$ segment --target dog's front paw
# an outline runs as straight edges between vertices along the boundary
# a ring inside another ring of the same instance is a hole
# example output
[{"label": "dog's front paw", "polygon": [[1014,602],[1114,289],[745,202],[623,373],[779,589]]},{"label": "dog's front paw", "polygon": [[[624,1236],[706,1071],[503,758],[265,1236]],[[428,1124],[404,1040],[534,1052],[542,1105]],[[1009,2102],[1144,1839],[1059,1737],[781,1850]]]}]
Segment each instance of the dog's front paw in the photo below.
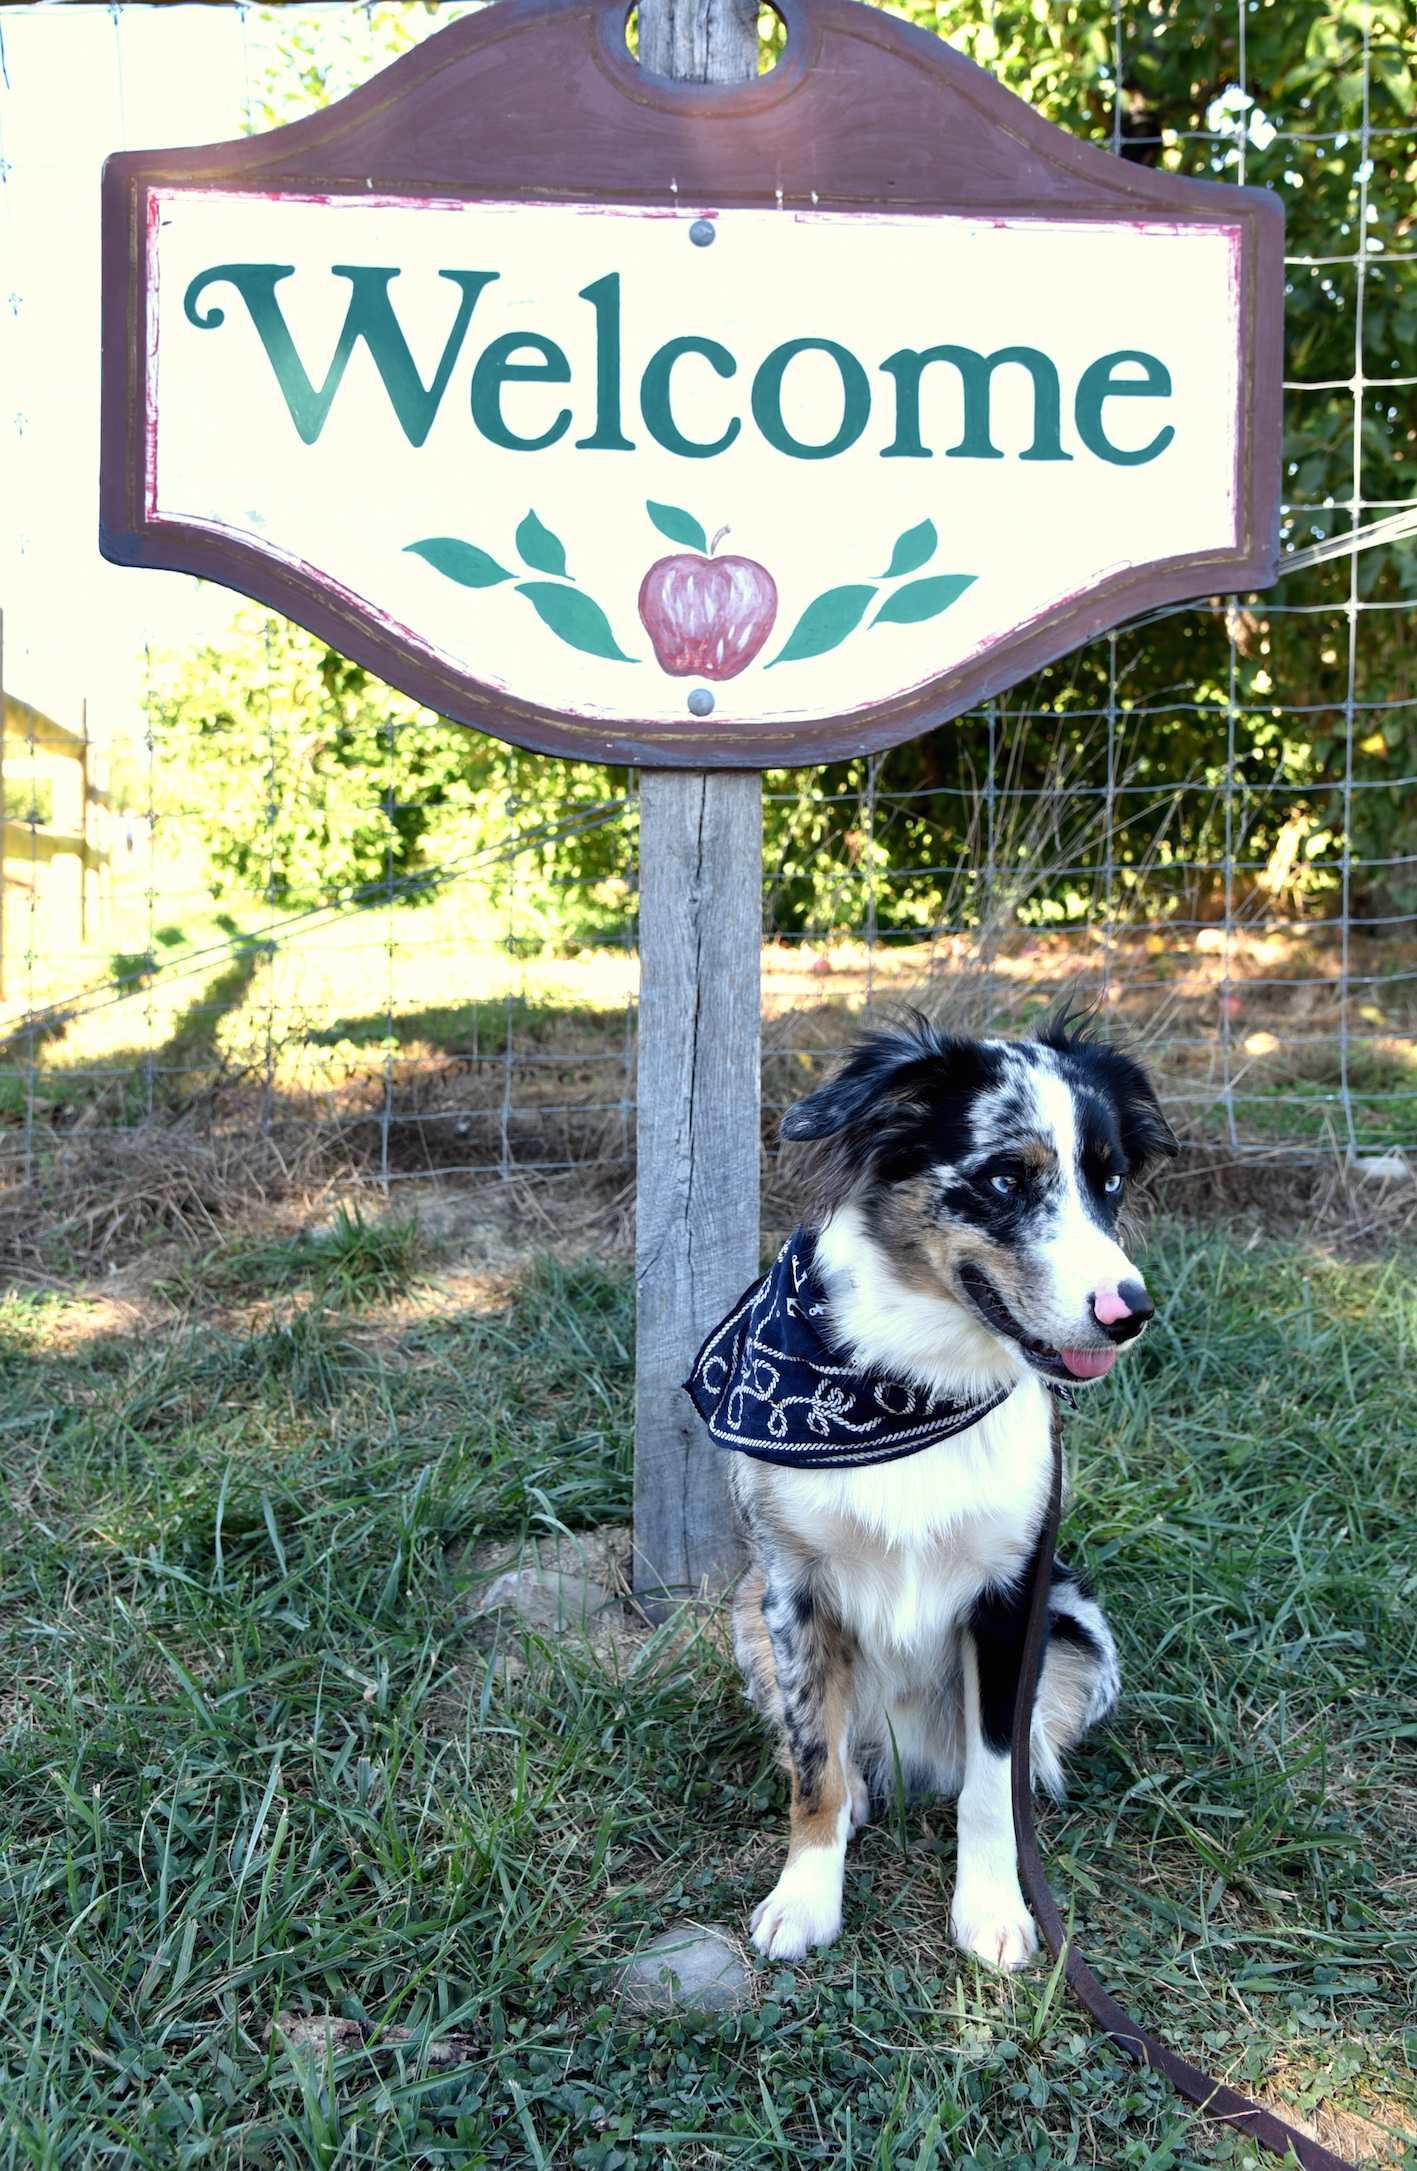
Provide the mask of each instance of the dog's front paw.
[{"label": "dog's front paw", "polygon": [[802,1959],[810,1947],[831,1945],[839,1936],[842,1924],[842,1865],[836,1850],[813,1848],[804,1850],[787,1866],[773,1891],[756,1908],[751,1918],[752,1940],[765,1957],[776,1960]]},{"label": "dog's front paw", "polygon": [[951,1910],[951,1929],[957,1945],[989,1965],[1006,1970],[1021,1968],[1037,1951],[1038,1938],[1035,1924],[1016,1885],[1012,1891],[990,1886],[956,1887]]}]

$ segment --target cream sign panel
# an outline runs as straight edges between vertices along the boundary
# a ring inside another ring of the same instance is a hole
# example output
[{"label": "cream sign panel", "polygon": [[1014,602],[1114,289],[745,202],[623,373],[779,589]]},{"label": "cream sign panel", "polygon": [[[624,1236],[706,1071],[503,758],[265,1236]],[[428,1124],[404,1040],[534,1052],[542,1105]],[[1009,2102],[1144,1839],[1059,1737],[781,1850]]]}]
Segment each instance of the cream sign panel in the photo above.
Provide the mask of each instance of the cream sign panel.
[{"label": "cream sign panel", "polygon": [[231,192],[180,186],[149,194],[146,523],[234,539],[357,606],[407,648],[487,686],[588,721],[718,719],[751,729],[850,715],[935,680],[1112,575],[1164,560],[1236,549],[1240,234],[1231,225],[700,207],[673,210]]}]

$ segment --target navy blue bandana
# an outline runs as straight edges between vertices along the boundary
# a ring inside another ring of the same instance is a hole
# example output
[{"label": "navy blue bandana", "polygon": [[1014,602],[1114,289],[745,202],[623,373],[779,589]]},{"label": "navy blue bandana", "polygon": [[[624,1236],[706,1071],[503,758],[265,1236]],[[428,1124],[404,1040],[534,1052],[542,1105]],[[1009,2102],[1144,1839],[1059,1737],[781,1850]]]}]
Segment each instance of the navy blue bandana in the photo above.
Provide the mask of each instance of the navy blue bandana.
[{"label": "navy blue bandana", "polygon": [[841,1469],[868,1466],[909,1456],[968,1429],[1008,1398],[1008,1387],[968,1404],[855,1367],[827,1343],[817,1323],[825,1317],[826,1303],[811,1266],[811,1241],[800,1228],[786,1243],[769,1273],[752,1286],[700,1350],[685,1388],[717,1444],[761,1460],[803,1468]]}]

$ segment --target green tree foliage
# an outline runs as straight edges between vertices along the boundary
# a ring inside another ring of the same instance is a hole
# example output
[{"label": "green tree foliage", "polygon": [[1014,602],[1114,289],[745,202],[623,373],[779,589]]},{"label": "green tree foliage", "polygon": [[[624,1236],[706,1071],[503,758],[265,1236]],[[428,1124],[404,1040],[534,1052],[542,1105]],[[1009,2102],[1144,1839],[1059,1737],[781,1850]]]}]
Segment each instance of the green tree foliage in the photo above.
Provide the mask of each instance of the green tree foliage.
[{"label": "green tree foliage", "polygon": [[[1346,561],[1294,575],[1265,597],[1217,598],[1083,648],[1018,686],[990,714],[964,718],[889,754],[870,783],[865,762],[770,776],[766,845],[772,924],[787,931],[875,923],[904,935],[947,919],[978,922],[992,900],[1032,920],[1085,920],[1119,884],[1154,914],[1218,910],[1227,852],[1241,901],[1260,867],[1294,865],[1286,894],[1328,910],[1339,896],[1335,866],[1345,833],[1359,861],[1388,862],[1354,878],[1354,905],[1379,913],[1417,909],[1417,880],[1404,869],[1404,777],[1417,770],[1406,604],[1417,602],[1417,544],[1369,550],[1356,560],[1356,594],[1378,608],[1354,617]],[[1407,270],[1417,166],[1413,86],[1417,0],[1123,0],[1119,65],[1112,0],[907,0],[890,10],[950,41],[1058,125],[1135,163],[1280,193],[1288,217],[1287,364],[1287,402],[1285,542],[1303,548],[1413,497],[1417,419],[1410,382],[1417,378],[1417,311]],[[274,637],[293,674],[282,697],[306,724],[276,762],[264,750],[263,672],[249,645],[194,665],[169,715],[192,723],[210,761],[217,740],[234,750],[244,777],[265,776],[277,841],[263,816],[206,825],[217,874],[295,897],[396,866],[505,822],[507,754],[412,709],[339,660],[284,631]],[[610,926],[620,897],[614,847],[599,834],[543,854],[537,909],[547,940]],[[344,87],[339,63],[285,40],[265,87],[265,110],[285,116]],[[619,789],[611,774],[523,756],[516,766],[516,799],[543,807]],[[377,12],[370,34],[390,47],[447,18],[401,7]],[[1355,793],[1345,789],[1351,703]],[[1221,789],[1232,770],[1237,790],[1227,815]]]},{"label": "green tree foliage", "polygon": [[424,863],[430,822],[453,801],[467,808],[477,789],[465,775],[464,751],[449,732],[428,730],[420,710],[287,621],[241,614],[225,647],[205,648],[160,670],[150,703],[157,730],[166,741],[164,812],[201,840],[217,898],[232,894],[284,906],[324,902],[351,888],[384,878],[401,883]]},{"label": "green tree foliage", "polygon": [[[418,878],[505,845],[511,833],[563,821],[625,794],[625,772],[524,756],[422,709],[287,620],[243,612],[226,644],[161,660],[155,671],[149,712],[160,753],[160,818],[203,853],[213,897],[239,904],[296,908],[382,888],[413,903],[435,892]],[[541,844],[517,859],[518,935],[526,942],[602,940],[621,932],[627,896],[624,830],[614,826],[584,832],[571,847]],[[505,899],[512,872],[506,863],[490,865],[483,878],[494,909]]]},{"label": "green tree foliage", "polygon": [[313,12],[298,7],[263,9],[246,32],[251,81],[251,132],[279,126],[345,96],[413,46],[481,6],[484,0],[364,0],[357,6]]}]

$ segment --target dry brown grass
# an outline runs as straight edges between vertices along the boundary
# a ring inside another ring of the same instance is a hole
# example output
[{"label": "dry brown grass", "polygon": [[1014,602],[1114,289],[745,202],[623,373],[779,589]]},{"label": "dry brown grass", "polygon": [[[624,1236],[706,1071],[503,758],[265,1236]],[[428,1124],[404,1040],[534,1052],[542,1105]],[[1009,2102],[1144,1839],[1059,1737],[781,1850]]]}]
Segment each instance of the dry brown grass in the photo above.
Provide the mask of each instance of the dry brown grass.
[{"label": "dry brown grass", "polygon": [[191,1246],[215,1235],[235,1218],[254,1215],[298,1190],[303,1195],[314,1189],[307,1170],[302,1177],[260,1138],[238,1133],[196,1140],[157,1127],[60,1148],[37,1162],[28,1179],[19,1155],[10,1162],[9,1181],[0,1188],[0,1262],[25,1275],[59,1262],[97,1272],[160,1240]]},{"label": "dry brown grass", "polygon": [[[634,1076],[622,1009],[546,1005],[519,1018],[512,1047],[452,1045],[430,1015],[402,1043],[347,1050],[342,1078],[310,1084],[296,1059],[266,1074],[221,1063],[127,1122],[114,1078],[96,1089],[53,1048],[27,1129],[22,1109],[0,1130],[0,1262],[24,1276],[107,1273],[160,1246],[199,1247],[232,1226],[280,1211],[306,1218],[370,1187],[489,1191],[527,1249],[571,1236],[588,1248],[624,1248],[633,1233]],[[1241,1234],[1302,1234],[1345,1248],[1406,1242],[1417,1219],[1417,1186],[1402,1176],[1377,1182],[1353,1165],[1340,1086],[1338,953],[1325,931],[1297,927],[1189,937],[994,934],[868,952],[862,944],[771,946],[764,952],[764,1238],[787,1229],[797,1213],[793,1161],[775,1142],[780,1111],[819,1081],[867,1017],[882,1022],[910,1003],[953,1031],[1026,1031],[1063,1002],[1089,1007],[1153,1069],[1185,1150],[1153,1188],[1157,1208]],[[1417,1088],[1405,948],[1388,944],[1349,952],[1353,972],[1388,978],[1349,997],[1347,1082],[1364,1144],[1417,1135]]]}]

